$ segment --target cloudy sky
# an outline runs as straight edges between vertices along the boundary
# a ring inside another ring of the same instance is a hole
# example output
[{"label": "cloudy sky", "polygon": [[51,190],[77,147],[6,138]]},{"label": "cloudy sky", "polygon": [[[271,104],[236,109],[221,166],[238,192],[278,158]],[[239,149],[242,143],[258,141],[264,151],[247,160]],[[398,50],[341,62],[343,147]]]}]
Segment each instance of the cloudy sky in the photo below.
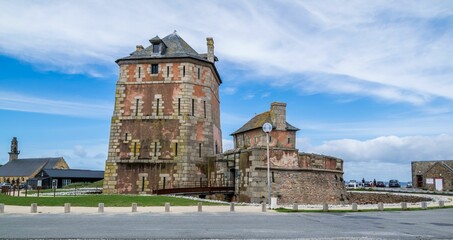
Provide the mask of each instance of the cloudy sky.
[{"label": "cloudy sky", "polygon": [[7,163],[10,141],[13,136],[18,137],[22,157],[64,156],[71,168],[103,169],[107,151],[110,119],[113,112],[115,84],[118,77],[118,68],[114,61],[134,51],[136,45],[151,45],[148,40],[157,35],[163,37],[175,31],[200,53],[206,52],[206,36],[214,37],[215,53],[220,60],[217,66],[223,81],[221,88],[221,119],[225,150],[232,147],[230,134],[256,114],[267,111],[272,101],[287,102],[287,121],[299,128],[297,145],[300,151],[319,153],[339,157],[345,160],[345,179],[366,179],[410,181],[410,161],[453,159],[453,1],[181,1],[87,1],[1,1],[0,5],[0,153],[0,163]]}]

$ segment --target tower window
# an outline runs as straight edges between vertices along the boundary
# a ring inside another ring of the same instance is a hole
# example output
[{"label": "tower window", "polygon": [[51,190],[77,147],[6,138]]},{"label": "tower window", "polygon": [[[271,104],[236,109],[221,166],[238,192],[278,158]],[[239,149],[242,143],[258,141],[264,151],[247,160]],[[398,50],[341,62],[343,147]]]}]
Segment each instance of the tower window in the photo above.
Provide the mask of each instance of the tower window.
[{"label": "tower window", "polygon": [[182,99],[178,98],[178,115],[181,115],[181,100]]},{"label": "tower window", "polygon": [[175,156],[178,156],[178,143],[175,143]]},{"label": "tower window", "polygon": [[155,142],[154,145],[154,155],[156,158],[157,154],[157,142]]},{"label": "tower window", "polygon": [[138,113],[139,99],[136,99],[135,113],[135,117],[136,115],[137,117]]},{"label": "tower window", "polygon": [[198,79],[200,79],[200,68],[198,68]]},{"label": "tower window", "polygon": [[194,115],[195,111],[195,99],[192,99],[192,116],[195,116],[195,113]]},{"label": "tower window", "polygon": [[204,114],[204,118],[206,118],[206,101],[203,101]]},{"label": "tower window", "polygon": [[170,68],[171,67],[167,66],[167,77],[169,77]]},{"label": "tower window", "polygon": [[141,78],[141,67],[138,67],[138,78]]},{"label": "tower window", "polygon": [[152,64],[151,67],[151,74],[158,74],[158,64]]},{"label": "tower window", "polygon": [[156,113],[156,116],[160,115],[159,114],[159,107],[160,99],[157,99]]},{"label": "tower window", "polygon": [[288,140],[288,144],[292,143],[291,142],[291,139],[290,138],[286,139]]},{"label": "tower window", "polygon": [[215,145],[215,154],[218,154],[218,145],[216,140]]},{"label": "tower window", "polygon": [[128,133],[125,133],[124,138],[125,141],[127,141],[128,137]]},{"label": "tower window", "polygon": [[185,75],[185,66],[183,66],[183,78]]},{"label": "tower window", "polygon": [[134,143],[133,154],[134,157],[136,157],[137,151],[137,143]]},{"label": "tower window", "polygon": [[153,53],[159,53],[159,46],[160,45],[157,44],[153,45]]},{"label": "tower window", "polygon": [[201,149],[202,145],[203,144],[199,143],[199,155],[200,159],[202,154],[201,153]]},{"label": "tower window", "polygon": [[272,182],[275,182],[274,172],[272,172]]}]

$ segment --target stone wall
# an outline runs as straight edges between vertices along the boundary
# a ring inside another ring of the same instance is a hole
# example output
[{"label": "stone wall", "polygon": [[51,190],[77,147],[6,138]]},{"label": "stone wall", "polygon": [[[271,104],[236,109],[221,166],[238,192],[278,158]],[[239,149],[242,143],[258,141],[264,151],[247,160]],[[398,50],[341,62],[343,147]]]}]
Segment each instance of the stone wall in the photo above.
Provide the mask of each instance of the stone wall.
[{"label": "stone wall", "polygon": [[[339,203],[348,202],[347,194],[343,182],[343,160],[328,156],[314,154],[298,153],[297,149],[279,148],[270,148],[270,164],[271,197],[277,197],[282,204],[303,203],[309,204],[326,202],[329,203]],[[234,161],[235,197],[237,201],[254,203],[267,202],[267,165],[266,148],[259,148],[240,149],[224,153],[224,159]],[[231,177],[231,168],[227,170],[223,170],[223,173]]]}]

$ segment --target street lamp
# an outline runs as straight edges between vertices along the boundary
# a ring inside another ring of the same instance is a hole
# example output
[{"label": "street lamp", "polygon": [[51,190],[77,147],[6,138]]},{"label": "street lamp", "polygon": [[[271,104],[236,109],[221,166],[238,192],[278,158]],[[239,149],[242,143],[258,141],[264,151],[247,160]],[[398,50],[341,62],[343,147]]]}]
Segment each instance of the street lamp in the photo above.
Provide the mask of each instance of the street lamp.
[{"label": "street lamp", "polygon": [[268,191],[268,203],[269,209],[271,205],[271,201],[270,182],[270,170],[269,151],[269,134],[272,130],[272,125],[269,123],[264,123],[262,127],[263,131],[266,133],[267,151],[267,173]]}]

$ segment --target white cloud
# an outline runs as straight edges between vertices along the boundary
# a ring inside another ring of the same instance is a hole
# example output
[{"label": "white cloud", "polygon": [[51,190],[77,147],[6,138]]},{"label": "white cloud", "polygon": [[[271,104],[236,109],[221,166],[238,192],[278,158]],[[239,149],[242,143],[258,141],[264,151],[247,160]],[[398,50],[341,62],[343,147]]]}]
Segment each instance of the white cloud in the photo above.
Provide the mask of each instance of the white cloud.
[{"label": "white cloud", "polygon": [[112,108],[111,103],[101,103],[97,104],[91,103],[86,103],[72,102],[61,100],[53,100],[31,96],[10,92],[0,92],[0,109],[6,110],[28,112],[51,114],[80,117],[89,118],[105,118],[111,116],[113,111]]},{"label": "white cloud", "polygon": [[228,139],[222,139],[222,143],[223,147],[222,145],[224,151],[231,150],[229,149],[234,149],[234,142],[232,140]]},{"label": "white cloud", "polygon": [[76,145],[75,147],[74,145],[74,153],[73,151],[74,155],[75,155],[79,157],[83,158],[87,156],[87,154],[84,147],[80,145]]},{"label": "white cloud", "polygon": [[236,93],[237,89],[233,87],[225,87],[220,89],[222,93],[229,95],[232,95]]},{"label": "white cloud", "polygon": [[320,145],[316,146],[312,146],[306,141],[298,144],[299,148],[307,152],[311,152],[338,157],[344,160],[344,169],[346,177],[360,179],[366,177],[390,179],[400,177],[406,180],[410,180],[410,163],[413,161],[436,160],[453,160],[453,135],[442,134],[435,136],[409,136],[405,137],[391,136],[383,136],[372,139],[362,141],[353,139],[344,139],[327,141]]},{"label": "white cloud", "polygon": [[[157,34],[163,36],[176,29],[181,31],[180,35],[200,53],[206,50],[204,39],[207,35],[213,36],[216,42],[216,54],[223,60],[246,66],[252,72],[277,77],[280,81],[271,81],[278,86],[296,86],[304,92],[312,90],[319,92],[356,94],[375,97],[385,100],[423,104],[437,97],[453,100],[453,64],[451,60],[453,36],[451,17],[453,10],[451,2],[403,1],[382,1],[374,3],[358,1],[352,2],[332,1],[328,2],[310,1],[299,2],[273,1],[260,2],[238,1],[219,2],[215,1],[153,1],[152,5],[146,1],[78,1],[76,5],[62,1],[41,2],[37,3],[32,1],[12,2],[4,1],[0,3],[0,8],[4,10],[0,18],[0,52],[67,72],[82,72],[100,76],[97,65],[106,66],[116,72],[114,60],[131,52],[136,44],[148,44],[147,40]],[[306,76],[298,83],[281,77],[294,75]]]}]

